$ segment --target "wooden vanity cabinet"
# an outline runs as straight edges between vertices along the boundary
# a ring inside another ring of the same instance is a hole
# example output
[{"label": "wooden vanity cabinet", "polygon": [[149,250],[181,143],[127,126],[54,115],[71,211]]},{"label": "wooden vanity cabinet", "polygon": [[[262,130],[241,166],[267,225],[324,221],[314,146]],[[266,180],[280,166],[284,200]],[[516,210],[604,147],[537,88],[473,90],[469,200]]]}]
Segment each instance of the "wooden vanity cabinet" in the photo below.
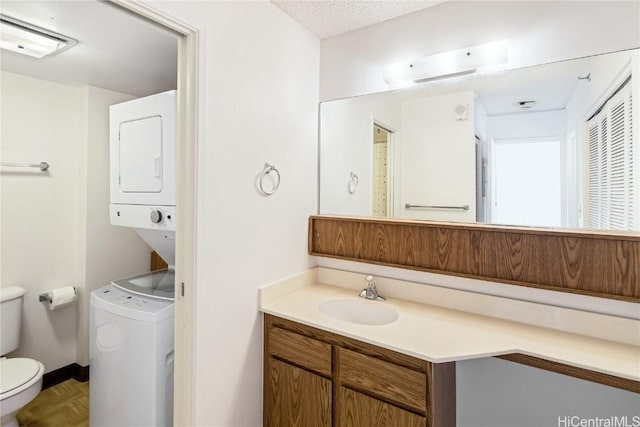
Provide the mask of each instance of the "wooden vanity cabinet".
[{"label": "wooden vanity cabinet", "polygon": [[264,426],[288,426],[413,427],[444,427],[455,426],[455,363],[435,364],[349,338],[269,315],[264,316]]}]

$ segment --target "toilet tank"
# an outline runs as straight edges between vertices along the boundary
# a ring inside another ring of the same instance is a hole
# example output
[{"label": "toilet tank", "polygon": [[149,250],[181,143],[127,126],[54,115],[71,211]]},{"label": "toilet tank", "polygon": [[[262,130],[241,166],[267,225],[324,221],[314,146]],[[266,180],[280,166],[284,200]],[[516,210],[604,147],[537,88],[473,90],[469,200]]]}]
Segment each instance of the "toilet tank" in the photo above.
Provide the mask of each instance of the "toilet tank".
[{"label": "toilet tank", "polygon": [[3,356],[17,349],[19,344],[20,336],[22,314],[23,298],[25,291],[23,288],[16,286],[11,286],[7,287],[0,287],[0,355]]}]

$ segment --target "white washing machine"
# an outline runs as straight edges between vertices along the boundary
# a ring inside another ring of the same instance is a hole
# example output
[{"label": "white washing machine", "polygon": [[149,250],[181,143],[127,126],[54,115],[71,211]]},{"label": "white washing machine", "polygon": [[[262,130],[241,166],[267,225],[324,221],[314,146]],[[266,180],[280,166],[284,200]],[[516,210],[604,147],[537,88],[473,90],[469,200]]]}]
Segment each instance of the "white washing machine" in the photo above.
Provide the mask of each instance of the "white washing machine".
[{"label": "white washing machine", "polygon": [[112,426],[173,426],[173,418],[174,300],[174,274],[172,270],[163,270],[119,280],[92,292],[90,320],[91,327],[90,360],[90,423],[91,427]]}]

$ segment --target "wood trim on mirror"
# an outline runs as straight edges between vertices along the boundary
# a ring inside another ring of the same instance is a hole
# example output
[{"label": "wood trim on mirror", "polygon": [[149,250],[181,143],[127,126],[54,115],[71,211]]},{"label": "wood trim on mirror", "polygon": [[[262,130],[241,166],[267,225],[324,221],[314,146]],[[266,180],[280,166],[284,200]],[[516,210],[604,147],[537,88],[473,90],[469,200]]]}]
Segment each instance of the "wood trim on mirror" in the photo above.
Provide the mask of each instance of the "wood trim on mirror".
[{"label": "wood trim on mirror", "polygon": [[531,287],[636,302],[640,302],[640,233],[630,234],[610,232],[574,231],[468,224],[441,223],[404,220],[324,216],[311,216],[309,222],[309,251],[311,255],[349,260]]}]

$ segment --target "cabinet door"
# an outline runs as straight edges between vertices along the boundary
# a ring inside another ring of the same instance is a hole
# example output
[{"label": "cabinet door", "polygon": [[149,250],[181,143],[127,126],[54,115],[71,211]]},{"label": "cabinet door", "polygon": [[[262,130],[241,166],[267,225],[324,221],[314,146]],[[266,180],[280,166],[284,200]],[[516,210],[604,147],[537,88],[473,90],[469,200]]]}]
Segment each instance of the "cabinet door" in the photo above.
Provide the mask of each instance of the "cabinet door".
[{"label": "cabinet door", "polygon": [[342,427],[426,427],[426,418],[355,391],[345,387],[339,387],[339,402],[336,415],[336,427]]},{"label": "cabinet door", "polygon": [[266,427],[286,427],[290,426],[309,427],[332,426],[332,382],[325,378],[270,357],[268,363],[269,374],[265,378],[268,382],[265,386],[264,412],[265,416],[264,423]]}]

